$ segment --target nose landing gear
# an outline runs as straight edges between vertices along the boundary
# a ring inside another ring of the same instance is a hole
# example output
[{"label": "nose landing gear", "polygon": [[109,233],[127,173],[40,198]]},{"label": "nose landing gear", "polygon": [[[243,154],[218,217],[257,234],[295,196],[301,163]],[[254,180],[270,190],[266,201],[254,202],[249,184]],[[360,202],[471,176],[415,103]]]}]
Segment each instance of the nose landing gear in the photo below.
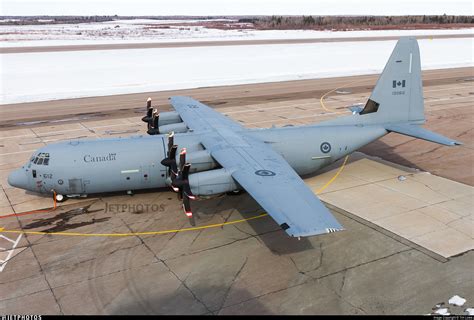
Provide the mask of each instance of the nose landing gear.
[{"label": "nose landing gear", "polygon": [[65,196],[61,194],[56,194],[58,193],[54,192],[54,200],[58,202],[63,202],[67,199],[66,198]]}]

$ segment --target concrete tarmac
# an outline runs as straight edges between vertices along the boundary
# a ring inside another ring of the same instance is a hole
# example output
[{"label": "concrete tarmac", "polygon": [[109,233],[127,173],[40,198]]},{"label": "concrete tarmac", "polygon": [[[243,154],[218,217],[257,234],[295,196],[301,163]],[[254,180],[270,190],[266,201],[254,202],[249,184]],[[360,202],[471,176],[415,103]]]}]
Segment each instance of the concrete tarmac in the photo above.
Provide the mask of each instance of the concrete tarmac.
[{"label": "concrete tarmac", "polygon": [[[474,306],[474,286],[472,274],[474,255],[472,249],[444,259],[411,242],[408,233],[398,235],[355,214],[363,215],[357,195],[364,190],[390,188],[395,197],[397,189],[404,193],[397,203],[397,208],[402,207],[410,193],[392,182],[398,173],[387,181],[369,180],[348,192],[340,191],[352,186],[363,168],[372,177],[378,173],[355,157],[338,179],[321,197],[342,207],[330,206],[331,211],[347,230],[318,237],[290,239],[270,217],[264,217],[221,227],[153,235],[141,232],[188,228],[188,224],[174,193],[168,190],[137,192],[133,197],[123,194],[92,195],[85,199],[70,199],[53,212],[1,218],[10,213],[17,213],[51,206],[52,199],[9,187],[6,181],[8,172],[26,162],[32,152],[43,145],[67,139],[107,137],[144,133],[145,129],[140,119],[148,96],[163,110],[169,110],[166,98],[173,94],[186,94],[202,100],[248,127],[265,127],[316,122],[349,113],[346,106],[365,101],[375,82],[376,75],[293,82],[198,89],[175,92],[150,93],[0,106],[3,127],[0,131],[0,229],[11,230],[110,234],[121,233],[129,236],[75,236],[43,234],[0,233],[0,260],[8,260],[6,264],[0,261],[0,314],[428,314],[440,309],[434,306],[443,302],[452,314],[465,314],[465,308]],[[428,120],[426,127],[463,142],[463,146],[450,148],[391,134],[363,149],[393,163],[408,165],[406,176],[416,167],[463,183],[462,189],[471,192],[473,183],[472,84],[473,68],[428,71],[424,73],[425,101]],[[249,194],[193,202],[194,211],[199,215],[198,225],[202,226],[254,217],[263,211]],[[452,191],[412,175],[406,182],[420,181],[435,189],[424,191],[424,196],[435,204],[437,192],[458,199]],[[467,214],[464,219],[472,219],[472,207],[465,195],[462,200],[442,209]],[[317,189],[332,173],[305,180]],[[448,305],[448,299],[455,295],[467,298],[463,307]],[[324,93],[342,87],[327,95],[324,103],[328,111],[322,108],[319,100]],[[343,195],[353,196],[359,209],[355,210]],[[391,173],[390,162],[379,160]],[[445,235],[438,237],[438,246],[445,239]],[[371,206],[371,215],[378,212]]]}]

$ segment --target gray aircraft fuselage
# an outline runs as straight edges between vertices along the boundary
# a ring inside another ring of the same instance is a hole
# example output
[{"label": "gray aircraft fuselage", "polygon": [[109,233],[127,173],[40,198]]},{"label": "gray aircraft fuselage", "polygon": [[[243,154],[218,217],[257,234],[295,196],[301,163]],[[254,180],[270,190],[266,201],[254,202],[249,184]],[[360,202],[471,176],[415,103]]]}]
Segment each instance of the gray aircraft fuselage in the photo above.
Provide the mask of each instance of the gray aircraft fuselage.
[{"label": "gray aircraft fuselage", "polygon": [[[74,196],[82,196],[95,193],[126,191],[164,187],[169,185],[168,169],[159,162],[167,156],[167,135],[157,135],[151,136],[141,135],[122,138],[117,138],[90,140],[75,140],[52,144],[39,149],[32,158],[41,153],[49,154],[49,165],[39,165],[30,161],[21,168],[11,173],[9,177],[9,183],[20,188],[39,193],[53,193]],[[355,120],[360,116],[356,114],[321,123],[317,125],[261,129],[242,129],[243,134],[270,144],[275,151],[282,155],[292,168],[301,176],[313,173],[388,133],[381,124],[364,125]],[[192,172],[207,164],[192,161],[194,153],[203,150],[199,133],[188,132],[175,135],[174,140],[179,149],[186,148]]]}]

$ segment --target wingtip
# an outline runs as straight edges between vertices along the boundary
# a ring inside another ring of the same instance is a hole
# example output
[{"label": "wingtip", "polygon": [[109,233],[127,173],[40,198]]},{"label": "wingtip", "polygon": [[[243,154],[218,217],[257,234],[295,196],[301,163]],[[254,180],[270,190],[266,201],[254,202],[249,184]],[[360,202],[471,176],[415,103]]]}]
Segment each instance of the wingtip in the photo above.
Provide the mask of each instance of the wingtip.
[{"label": "wingtip", "polygon": [[332,233],[338,232],[347,230],[344,227],[340,226],[336,227],[338,228],[327,228],[320,230],[309,232],[296,232],[294,233],[290,232],[292,231],[290,227],[286,228],[281,227],[292,237],[298,238],[303,237],[317,236]]},{"label": "wingtip", "polygon": [[172,96],[168,98],[170,101],[178,99],[193,99],[187,96]]},{"label": "wingtip", "polygon": [[444,145],[451,146],[458,146],[463,145],[463,143],[458,141],[453,140],[443,143]]},{"label": "wingtip", "polygon": [[338,227],[340,228],[326,228],[326,233],[332,233],[346,230],[342,227]]}]

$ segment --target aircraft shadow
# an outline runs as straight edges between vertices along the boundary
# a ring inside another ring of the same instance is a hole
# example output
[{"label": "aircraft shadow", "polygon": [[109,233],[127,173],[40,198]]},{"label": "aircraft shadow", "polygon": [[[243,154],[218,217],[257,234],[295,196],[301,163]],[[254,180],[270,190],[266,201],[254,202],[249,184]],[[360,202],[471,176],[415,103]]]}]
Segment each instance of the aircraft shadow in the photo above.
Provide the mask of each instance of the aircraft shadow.
[{"label": "aircraft shadow", "polygon": [[360,149],[359,151],[370,156],[373,156],[381,158],[384,160],[392,162],[399,165],[406,166],[410,168],[417,169],[425,171],[422,167],[410,161],[396,152],[395,147],[391,146],[380,140],[376,140]]},{"label": "aircraft shadow", "polygon": [[[270,216],[243,222],[244,225],[236,224],[235,227],[257,237],[269,250],[276,254],[282,255],[295,253],[312,249],[314,248],[312,243],[307,238],[303,237],[299,240],[290,236],[285,232],[281,228]],[[244,192],[237,195],[228,195],[222,197],[193,202],[193,211],[199,215],[201,219],[196,219],[197,223],[207,216],[216,214],[216,212],[230,212],[231,214],[224,218],[229,221],[236,220],[239,218],[232,217],[233,212],[237,212],[245,219],[256,216],[265,212],[255,200],[248,194]],[[245,231],[247,224],[254,232]]]},{"label": "aircraft shadow", "polygon": [[[106,314],[135,315],[151,315],[156,314],[179,315],[191,314],[192,315],[202,314],[209,315],[225,314],[227,310],[222,308],[228,293],[229,288],[220,286],[214,286],[204,287],[200,286],[190,288],[196,296],[195,299],[182,285],[172,294],[162,296],[160,292],[160,287],[158,284],[157,289],[151,290],[136,290],[139,288],[132,288],[127,296],[127,301],[121,301],[101,311]],[[264,314],[270,314],[270,311],[257,299],[253,299],[250,308],[239,311],[243,313]],[[239,301],[245,301],[254,298],[247,290],[232,288],[232,296],[239,297]],[[235,314],[240,309],[238,308],[231,307],[229,312]],[[203,296],[206,296],[206,301],[201,300]],[[210,297],[208,293],[212,293]]]}]

